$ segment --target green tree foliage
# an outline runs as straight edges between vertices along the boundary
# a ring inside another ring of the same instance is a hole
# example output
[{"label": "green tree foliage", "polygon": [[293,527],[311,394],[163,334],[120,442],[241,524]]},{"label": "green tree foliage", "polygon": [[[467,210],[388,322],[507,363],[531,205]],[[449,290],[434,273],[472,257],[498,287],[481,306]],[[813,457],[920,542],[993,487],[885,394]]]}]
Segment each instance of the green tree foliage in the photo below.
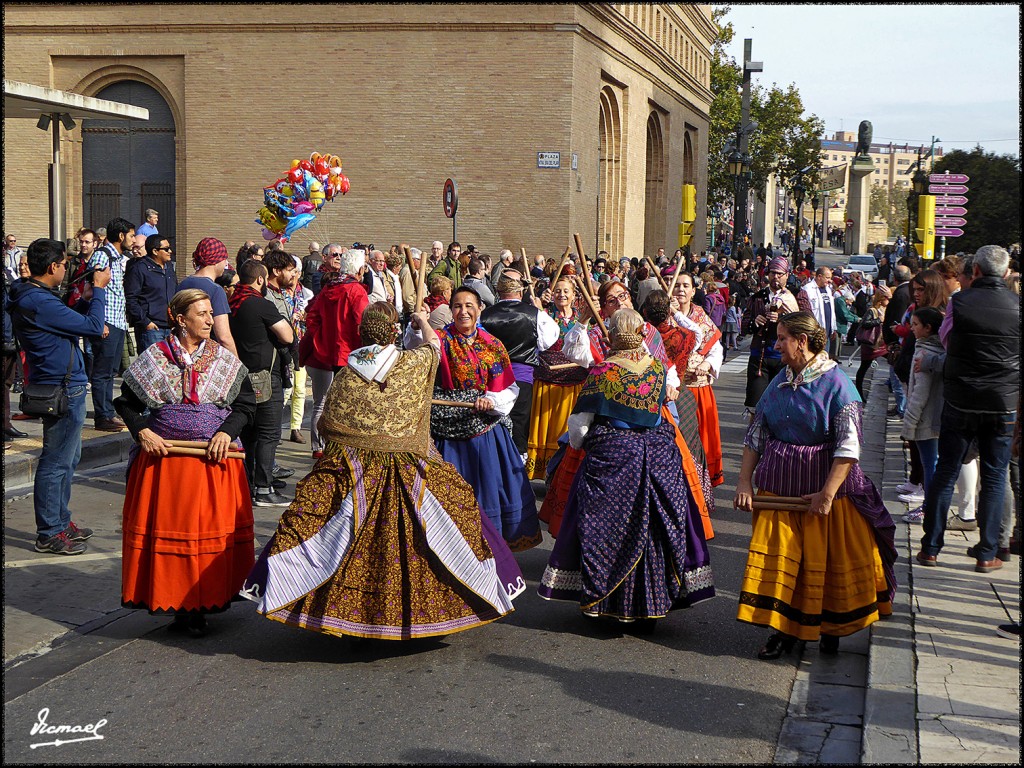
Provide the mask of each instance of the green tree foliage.
[{"label": "green tree foliage", "polygon": [[907,212],[907,189],[898,187],[890,189],[887,185],[881,184],[871,186],[869,204],[869,215],[871,221],[884,220],[887,224],[888,236],[892,238],[899,234],[906,234]]},{"label": "green tree foliage", "polygon": [[[790,186],[796,171],[810,166],[813,170],[804,176],[804,186],[809,190],[816,184],[823,122],[813,114],[805,115],[801,98],[794,83],[782,88],[775,84],[768,88],[754,82],[751,88],[751,119],[758,123],[758,128],[750,135],[748,149],[751,159],[751,187],[761,198],[765,183],[772,174],[778,174],[786,185]],[[715,95],[711,108],[711,123],[709,137],[708,204],[731,201],[735,182],[727,172],[727,148],[735,143],[736,131],[741,115],[742,63],[727,55],[726,48],[734,38],[732,23],[725,20],[731,7],[721,6],[713,9],[713,19],[719,28],[718,38],[713,46],[711,69],[711,89]]]},{"label": "green tree foliage", "polygon": [[873,184],[870,189],[869,208],[869,220],[873,221],[886,218],[889,206],[889,196],[887,186],[879,184]]},{"label": "green tree foliage", "polygon": [[991,244],[1006,246],[1021,242],[1021,174],[1020,157],[988,153],[979,145],[969,152],[954,150],[935,163],[932,173],[942,173],[946,171],[968,175],[970,179],[968,197],[966,221],[963,237],[947,239],[946,252],[973,252],[982,245]]}]

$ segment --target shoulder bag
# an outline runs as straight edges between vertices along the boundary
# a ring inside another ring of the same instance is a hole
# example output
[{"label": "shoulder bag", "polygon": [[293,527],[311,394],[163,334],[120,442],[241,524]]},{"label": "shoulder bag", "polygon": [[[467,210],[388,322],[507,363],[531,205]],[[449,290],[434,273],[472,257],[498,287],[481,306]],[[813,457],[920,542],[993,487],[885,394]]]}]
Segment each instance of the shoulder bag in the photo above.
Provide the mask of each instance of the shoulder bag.
[{"label": "shoulder bag", "polygon": [[256,396],[256,403],[261,404],[266,402],[271,398],[272,392],[272,377],[271,372],[276,361],[276,346],[272,354],[272,362],[268,369],[255,372],[250,372],[248,376]]},{"label": "shoulder bag", "polygon": [[19,406],[22,413],[31,416],[48,416],[58,418],[65,416],[69,410],[69,404],[67,391],[71,376],[74,356],[75,342],[70,340],[70,353],[67,371],[60,385],[46,384],[33,384],[25,383],[20,397]]}]

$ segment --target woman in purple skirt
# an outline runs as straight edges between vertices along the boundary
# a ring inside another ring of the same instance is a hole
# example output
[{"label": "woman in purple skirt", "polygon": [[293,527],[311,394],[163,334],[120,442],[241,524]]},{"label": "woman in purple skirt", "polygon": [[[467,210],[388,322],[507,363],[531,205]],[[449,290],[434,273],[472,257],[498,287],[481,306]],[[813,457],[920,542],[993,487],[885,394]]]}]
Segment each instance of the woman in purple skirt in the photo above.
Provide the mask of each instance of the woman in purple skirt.
[{"label": "woman in purple skirt", "polygon": [[674,609],[687,607],[714,595],[713,579],[706,542],[691,490],[687,484],[673,426],[661,417],[667,391],[667,371],[664,363],[648,354],[643,345],[644,320],[632,309],[618,310],[608,325],[612,349],[608,359],[592,368],[569,421],[570,444],[587,452],[574,481],[563,523],[538,591],[546,599],[578,601],[584,615],[612,617],[624,622],[640,621],[643,629],[653,630],[654,622]]}]

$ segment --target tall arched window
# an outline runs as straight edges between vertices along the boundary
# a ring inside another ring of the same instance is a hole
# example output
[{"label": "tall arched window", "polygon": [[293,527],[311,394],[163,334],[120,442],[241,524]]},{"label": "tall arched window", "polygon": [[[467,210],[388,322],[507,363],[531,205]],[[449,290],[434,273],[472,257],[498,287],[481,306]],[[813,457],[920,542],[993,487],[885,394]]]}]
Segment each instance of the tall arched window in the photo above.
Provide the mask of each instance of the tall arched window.
[{"label": "tall arched window", "polygon": [[659,247],[665,247],[666,219],[665,166],[664,136],[661,118],[657,112],[650,113],[647,123],[646,167],[645,194],[645,220],[644,253],[653,256]]},{"label": "tall arched window", "polygon": [[601,90],[600,99],[599,124],[600,185],[598,207],[598,247],[609,252],[616,258],[623,256],[624,192],[622,157],[622,134],[620,104],[612,87],[606,86]]}]

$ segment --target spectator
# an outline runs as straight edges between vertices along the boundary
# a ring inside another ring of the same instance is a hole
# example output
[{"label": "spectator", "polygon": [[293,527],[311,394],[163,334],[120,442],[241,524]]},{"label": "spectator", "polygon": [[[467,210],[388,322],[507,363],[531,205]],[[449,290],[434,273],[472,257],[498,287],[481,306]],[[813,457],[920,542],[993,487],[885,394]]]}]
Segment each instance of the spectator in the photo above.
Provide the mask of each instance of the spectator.
[{"label": "spectator", "polygon": [[419,265],[423,255],[421,250],[417,248],[410,248],[409,250],[414,271],[410,270],[409,265],[404,263],[399,273],[399,282],[402,300],[402,310],[405,316],[407,317],[420,310],[415,304]]},{"label": "spectator", "polygon": [[512,264],[513,258],[512,250],[507,249],[502,249],[499,254],[497,263],[493,268],[490,274],[490,281],[492,289],[497,284],[502,272]]},{"label": "spectator", "polygon": [[4,450],[18,437],[27,437],[26,433],[14,427],[11,421],[11,413],[10,394],[15,383],[19,364],[19,351],[13,329],[9,307],[9,293],[12,285],[15,281],[10,280],[6,270],[3,274],[3,344],[2,348],[4,385],[3,406]]},{"label": "spectator", "polygon": [[439,330],[450,324],[454,320],[449,304],[454,289],[452,281],[442,275],[438,275],[429,279],[428,284],[429,292],[425,299],[426,308],[429,313],[428,323],[432,329]]},{"label": "spectator", "polygon": [[836,319],[835,296],[832,286],[832,270],[827,267],[821,267],[815,271],[813,280],[808,281],[796,296],[800,310],[812,314],[820,326],[825,330],[827,342],[825,348],[830,359],[837,360],[839,356],[840,340]]},{"label": "spectator", "polygon": [[383,276],[386,283],[390,281],[391,290],[389,291],[389,295],[393,293],[393,298],[390,302],[395,309],[400,319],[403,317],[403,290],[400,278],[399,273],[405,262],[404,253],[400,251],[398,252],[390,252],[385,255],[385,259],[386,269]]},{"label": "spectator", "polygon": [[170,321],[167,310],[177,290],[177,280],[171,260],[173,252],[166,237],[155,233],[146,238],[146,256],[130,263],[125,275],[125,290],[127,319],[133,325],[138,351],[146,350],[151,344],[166,339],[170,332]]},{"label": "spectator", "polygon": [[86,377],[78,340],[81,336],[100,336],[105,325],[107,289],[111,276],[109,268],[96,269],[85,300],[75,309],[68,308],[53,292],[63,281],[66,264],[65,245],[58,241],[40,238],[29,245],[27,259],[31,277],[11,287],[12,318],[16,335],[29,363],[28,384],[62,386],[66,392],[67,410],[62,414],[43,417],[43,443],[35,474],[33,501],[37,527],[36,551],[55,554],[74,555],[83,553],[87,548],[85,542],[94,532],[80,527],[72,521],[69,506],[73,476],[81,455],[81,434],[86,416]]},{"label": "spectator", "polygon": [[532,277],[537,280],[543,279],[545,276],[544,269],[546,262],[546,257],[542,254],[536,254],[533,260],[533,266],[530,271]]},{"label": "spectator", "polygon": [[113,381],[120,365],[128,326],[125,304],[124,283],[124,272],[128,262],[128,253],[134,240],[135,225],[122,218],[116,218],[107,223],[108,243],[94,252],[88,264],[90,268],[109,269],[111,274],[106,294],[105,313],[105,323],[100,335],[90,339],[93,355],[92,386],[91,390],[94,409],[94,428],[101,431],[120,432],[126,428],[124,423],[116,414],[113,404]]},{"label": "spectator", "polygon": [[230,269],[225,269],[221,275],[215,279],[215,283],[223,288],[229,301],[239,280],[236,270]]},{"label": "spectator", "polygon": [[[294,333],[288,320],[283,317],[272,302],[266,299],[268,272],[265,264],[250,259],[239,268],[239,283],[230,302],[230,327],[239,351],[239,358],[248,371],[256,394],[256,410],[254,419],[241,430],[241,438],[246,454],[245,463],[254,505],[264,507],[286,506],[290,500],[275,488],[274,470],[276,450],[280,439],[284,389],[282,372],[287,360],[287,349],[294,339]],[[288,264],[295,272],[289,255]]]},{"label": "spectator", "polygon": [[324,444],[317,427],[334,374],[347,363],[349,352],[360,347],[359,326],[363,312],[369,303],[367,294],[360,281],[365,265],[365,251],[353,249],[339,255],[339,270],[324,273],[321,290],[306,309],[306,331],[299,347],[299,364],[307,367],[313,390],[313,412],[311,418],[311,446],[314,458],[321,458]]},{"label": "spectator", "polygon": [[136,230],[136,235],[146,238],[159,233],[157,226],[159,215],[156,210],[149,208],[144,211],[145,222]]},{"label": "spectator", "polygon": [[307,373],[305,367],[299,364],[298,346],[306,330],[306,310],[313,297],[313,293],[301,283],[301,261],[293,253],[292,257],[296,265],[298,278],[294,288],[295,314],[293,316],[293,326],[296,336],[296,341],[292,349],[293,378],[291,391],[285,391],[285,403],[290,412],[290,442],[305,444],[306,440],[302,430],[302,425],[305,408],[307,385]]},{"label": "spectator", "polygon": [[179,283],[178,290],[197,288],[203,290],[210,297],[214,316],[214,324],[213,335],[216,341],[238,357],[235,341],[232,336],[229,320],[230,311],[226,291],[215,282],[225,271],[229,265],[226,246],[216,238],[209,237],[201,240],[193,253],[193,262],[196,272]]},{"label": "spectator", "polygon": [[314,281],[318,279],[317,274],[323,262],[320,243],[313,241],[308,245],[308,254],[302,261],[301,269],[302,279],[302,285],[315,294],[314,285]]},{"label": "spectator", "polygon": [[[292,390],[300,389],[304,403],[306,380],[305,369],[298,365],[297,346],[300,337],[298,327],[301,321],[302,312],[299,307],[301,286],[299,280],[301,262],[293,254],[275,251],[267,255],[264,264],[269,271],[266,297],[273,303],[280,313],[289,323],[295,335],[295,340],[290,350],[282,353],[286,364],[282,369],[284,392],[283,400],[292,409]],[[301,429],[301,415],[297,426],[291,428],[290,440],[300,444],[305,442]]]},{"label": "spectator", "polygon": [[15,235],[11,234],[6,234],[4,241],[4,273],[7,279],[9,285],[19,278],[19,263],[23,252],[17,245],[17,239]]},{"label": "spectator", "polygon": [[444,248],[442,241],[433,241],[431,248],[431,254],[428,261],[428,268],[433,269],[442,259]]},{"label": "spectator", "polygon": [[431,271],[428,277],[433,277],[439,275],[443,275],[453,282],[453,290],[461,286],[462,278],[462,273],[460,260],[461,252],[461,245],[457,242],[451,242],[448,247],[446,257],[439,262]]},{"label": "spectator", "polygon": [[485,308],[492,306],[496,303],[495,295],[491,290],[484,278],[485,272],[483,262],[475,258],[470,260],[469,265],[469,276],[464,280],[463,284],[473,289],[478,293]]},{"label": "spectator", "polygon": [[980,540],[974,549],[977,572],[987,573],[1003,567],[997,551],[1010,452],[1020,388],[1020,300],[1005,285],[1009,256],[1004,248],[989,245],[979,248],[974,257],[970,287],[953,295],[938,334],[947,352],[943,373],[945,404],[941,417],[937,466],[931,489],[926,490],[924,505],[924,533],[917,559],[922,565],[935,565],[944,543],[944,533],[954,484],[970,443],[976,439],[981,461],[981,491],[977,512]]},{"label": "spectator", "polygon": [[344,246],[336,243],[330,243],[323,248],[323,260],[314,276],[310,290],[313,292],[314,296],[319,293],[323,285],[324,277],[329,273],[336,273],[340,270],[341,259],[343,254],[346,250]]},{"label": "spectator", "polygon": [[[906,312],[912,300],[911,289],[909,282],[912,276],[910,269],[906,266],[901,264],[896,267],[894,274],[896,285],[892,292],[892,297],[886,309],[882,328],[883,338],[887,346],[891,347],[899,342],[899,338],[896,334],[894,329]],[[906,398],[902,383],[896,375],[895,369],[892,365],[890,369],[889,384],[895,400],[894,407],[888,411],[887,415],[891,418],[902,418],[906,405]]]}]

